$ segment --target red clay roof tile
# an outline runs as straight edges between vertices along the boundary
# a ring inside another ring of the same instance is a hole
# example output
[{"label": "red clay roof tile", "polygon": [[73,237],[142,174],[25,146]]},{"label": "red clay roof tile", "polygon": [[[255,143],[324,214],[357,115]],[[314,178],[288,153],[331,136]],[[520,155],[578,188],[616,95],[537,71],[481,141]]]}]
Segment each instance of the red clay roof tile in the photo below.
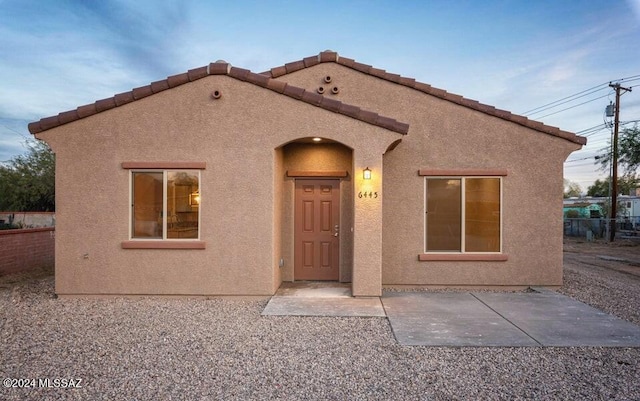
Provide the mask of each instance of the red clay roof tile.
[{"label": "red clay roof tile", "polygon": [[304,65],[306,67],[310,67],[320,63],[318,56],[311,56],[303,59]]},{"label": "red clay roof tile", "polygon": [[41,120],[40,121],[40,126],[42,130],[47,130],[56,126],[60,125],[60,123],[57,115],[55,116],[48,117]]},{"label": "red clay roof tile", "polygon": [[368,122],[372,124],[376,124],[377,123],[378,115],[377,113],[371,111],[360,109],[360,111],[358,114],[358,119],[362,120],[363,121]]},{"label": "red clay roof tile", "polygon": [[183,74],[179,74],[167,77],[167,82],[170,88],[172,88],[186,83],[189,82],[189,78],[188,73],[181,73]]},{"label": "red clay roof tile", "polygon": [[394,119],[378,115],[376,120],[376,124],[386,128],[389,129],[394,129],[395,127],[396,122]]},{"label": "red clay roof tile", "polygon": [[194,81],[205,77],[208,75],[208,67],[206,66],[202,66],[204,67],[201,67],[189,70],[188,71],[187,73],[190,81]]},{"label": "red clay roof tile", "polygon": [[398,74],[388,73],[387,71],[385,80],[386,79],[392,82],[397,83],[401,83],[401,76]]},{"label": "red clay roof tile", "polygon": [[155,94],[170,88],[169,87],[166,78],[165,80],[161,80],[159,81],[153,82],[150,84],[152,92]]},{"label": "red clay roof tile", "polygon": [[231,66],[230,70],[228,74],[228,75],[234,78],[238,79],[242,81],[246,81],[247,77],[250,72],[249,70]]},{"label": "red clay roof tile", "polygon": [[327,50],[320,53],[319,60],[320,58],[320,62],[335,62],[338,60],[338,56],[337,52],[335,52]]},{"label": "red clay roof tile", "polygon": [[269,79],[268,83],[267,84],[267,88],[279,93],[284,93],[287,83],[283,81],[279,81],[274,79]]},{"label": "red clay roof tile", "polygon": [[399,83],[402,85],[414,88],[416,84],[416,80],[413,78],[404,77],[400,77],[400,79]]},{"label": "red clay roof tile", "polygon": [[314,92],[308,91],[305,90],[302,95],[301,100],[302,100],[307,103],[312,104],[316,106],[318,106],[322,103],[323,96]]},{"label": "red clay roof tile", "polygon": [[431,85],[424,83],[416,81],[413,87],[415,89],[424,93],[430,94],[432,89]]},{"label": "red clay roof tile", "polygon": [[306,68],[303,60],[301,60],[294,62],[285,64],[285,69],[287,73],[290,73]]},{"label": "red clay roof tile", "polygon": [[394,132],[398,132],[406,135],[408,132],[410,125],[407,123],[397,121],[396,120]]},{"label": "red clay roof tile", "polygon": [[321,96],[321,105],[325,108],[331,111],[335,112],[339,112],[342,102],[339,101],[325,96]]},{"label": "red clay roof tile", "polygon": [[356,64],[356,61],[353,59],[341,56],[337,62],[339,64],[344,65],[348,67],[353,68],[354,64]]},{"label": "red clay roof tile", "polygon": [[360,108],[359,107],[343,103],[342,102],[339,111],[341,112],[339,113],[356,118],[358,118],[360,112]]},{"label": "red clay roof tile", "polygon": [[273,78],[277,78],[279,76],[284,75],[288,72],[286,72],[286,67],[284,66],[280,66],[282,67],[277,67],[270,70],[271,77]]},{"label": "red clay roof tile", "polygon": [[95,102],[95,106],[97,113],[108,110],[116,107],[115,97],[111,97],[111,98],[102,99]]},{"label": "red clay roof tile", "polygon": [[210,63],[209,66],[209,74],[212,75],[227,75],[229,70],[229,64],[227,63],[221,63],[215,62],[217,63]]},{"label": "red clay roof tile", "polygon": [[64,112],[63,112],[58,115],[58,119],[60,124],[65,124],[76,120],[80,118],[78,115],[77,110],[72,110]]},{"label": "red clay roof tile", "polygon": [[287,85],[284,90],[284,94],[297,99],[301,99],[303,94],[306,91],[302,88],[296,87],[295,86]]},{"label": "red clay roof tile", "polygon": [[91,103],[93,104],[82,105],[84,106],[79,106],[77,109],[78,116],[81,118],[85,118],[92,115],[97,113],[95,103]]},{"label": "red clay roof tile", "polygon": [[129,92],[126,92],[118,94],[114,96],[114,99],[116,106],[121,106],[127,103],[134,101],[133,94],[130,90]]},{"label": "red clay roof tile", "polygon": [[253,73],[249,73],[247,76],[247,82],[249,82],[262,87],[267,87],[268,83],[270,79],[266,76],[259,74]]},{"label": "red clay roof tile", "polygon": [[41,122],[40,120],[38,121],[29,123],[28,126],[29,133],[36,134],[43,131],[40,124]]},{"label": "red clay roof tile", "polygon": [[385,79],[387,74],[385,70],[373,67],[371,67],[368,72],[369,74],[380,78]]},{"label": "red clay roof tile", "polygon": [[153,94],[153,92],[150,85],[140,87],[132,89],[133,96],[135,100],[138,100],[151,95]]}]

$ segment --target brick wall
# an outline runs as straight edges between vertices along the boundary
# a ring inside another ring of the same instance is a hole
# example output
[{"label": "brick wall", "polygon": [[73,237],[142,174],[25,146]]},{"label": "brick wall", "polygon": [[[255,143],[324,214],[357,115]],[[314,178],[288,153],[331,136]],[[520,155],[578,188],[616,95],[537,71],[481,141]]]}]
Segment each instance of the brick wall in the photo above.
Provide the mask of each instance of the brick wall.
[{"label": "brick wall", "polygon": [[54,249],[55,227],[47,227],[45,228],[6,230],[0,230],[0,275],[2,275],[35,269],[53,268],[55,255]]}]

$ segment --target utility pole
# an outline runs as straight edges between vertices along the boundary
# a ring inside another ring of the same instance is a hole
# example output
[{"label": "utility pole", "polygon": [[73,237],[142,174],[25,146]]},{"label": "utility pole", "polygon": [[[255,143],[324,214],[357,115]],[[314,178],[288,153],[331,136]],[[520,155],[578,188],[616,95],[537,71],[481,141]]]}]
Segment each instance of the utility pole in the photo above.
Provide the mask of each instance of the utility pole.
[{"label": "utility pole", "polygon": [[619,114],[620,108],[620,99],[621,91],[631,91],[631,88],[622,88],[619,83],[608,85],[616,91],[616,98],[614,106],[615,110],[614,121],[614,132],[612,144],[612,174],[611,185],[612,183],[611,192],[611,213],[610,220],[611,218],[610,242],[614,242],[615,237],[616,225],[615,227],[617,212],[617,179],[618,151]]}]

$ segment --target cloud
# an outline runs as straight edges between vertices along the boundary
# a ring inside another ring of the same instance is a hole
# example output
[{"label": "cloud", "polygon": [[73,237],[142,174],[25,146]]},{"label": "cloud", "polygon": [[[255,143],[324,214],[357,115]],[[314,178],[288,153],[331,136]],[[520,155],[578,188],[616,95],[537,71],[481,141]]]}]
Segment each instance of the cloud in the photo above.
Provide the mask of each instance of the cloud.
[{"label": "cloud", "polygon": [[634,15],[636,22],[640,23],[640,0],[628,0],[626,1],[631,10]]}]

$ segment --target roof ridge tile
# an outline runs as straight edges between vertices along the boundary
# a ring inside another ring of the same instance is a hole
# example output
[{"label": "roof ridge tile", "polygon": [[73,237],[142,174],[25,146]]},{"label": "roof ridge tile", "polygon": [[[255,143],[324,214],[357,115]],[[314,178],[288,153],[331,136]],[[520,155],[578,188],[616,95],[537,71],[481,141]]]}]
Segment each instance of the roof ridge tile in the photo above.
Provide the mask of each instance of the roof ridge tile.
[{"label": "roof ridge tile", "polygon": [[305,65],[304,60],[301,60],[297,61],[285,64],[285,69],[288,75],[289,72],[290,73],[306,68]]},{"label": "roof ridge tile", "polygon": [[326,51],[321,52],[318,57],[320,62],[337,62],[339,58],[338,53],[333,51],[328,50],[324,50]]},{"label": "roof ridge tile", "polygon": [[229,63],[223,62],[216,62],[214,63],[210,63],[208,67],[208,74],[211,75],[227,75],[229,72],[230,67],[231,67]]},{"label": "roof ridge tile", "polygon": [[259,74],[251,72],[247,75],[247,82],[266,88],[270,79],[269,77]]},{"label": "roof ridge tile", "polygon": [[150,84],[151,89],[154,94],[169,89],[169,87],[168,83],[166,79],[162,80],[156,81]]},{"label": "roof ridge tile", "polygon": [[288,85],[286,82],[277,80],[275,79],[270,78],[267,82],[267,88],[281,94],[284,94],[285,90]]},{"label": "roof ridge tile", "polygon": [[179,74],[167,77],[167,82],[170,88],[184,84],[188,82],[189,82],[189,77],[188,73],[181,73],[183,74]]},{"label": "roof ridge tile", "polygon": [[131,102],[135,100],[133,96],[133,91],[128,91],[130,92],[125,92],[118,94],[117,93],[114,97],[115,105],[118,106],[118,107]]},{"label": "roof ridge tile", "polygon": [[193,81],[206,77],[208,74],[208,66],[204,66],[202,67],[197,68],[189,70],[188,70],[187,74],[188,74],[189,81]]},{"label": "roof ridge tile", "polygon": [[299,100],[303,98],[302,97],[305,91],[303,88],[301,88],[290,85],[287,84],[285,88],[284,89],[284,94]]},{"label": "roof ridge tile", "polygon": [[247,77],[250,72],[250,70],[232,66],[229,71],[228,75],[234,78],[238,79],[242,81],[246,81]]},{"label": "roof ridge tile", "polygon": [[96,101],[95,104],[96,110],[98,113],[104,111],[111,109],[116,107],[115,97],[109,97],[111,98],[107,98]]},{"label": "roof ridge tile", "polygon": [[139,100],[145,97],[149,96],[153,94],[153,92],[150,85],[140,87],[132,89],[133,96],[135,100]]},{"label": "roof ridge tile", "polygon": [[77,108],[73,110],[66,111],[58,114],[58,119],[61,125],[64,124],[74,121],[80,118],[77,112]]}]

